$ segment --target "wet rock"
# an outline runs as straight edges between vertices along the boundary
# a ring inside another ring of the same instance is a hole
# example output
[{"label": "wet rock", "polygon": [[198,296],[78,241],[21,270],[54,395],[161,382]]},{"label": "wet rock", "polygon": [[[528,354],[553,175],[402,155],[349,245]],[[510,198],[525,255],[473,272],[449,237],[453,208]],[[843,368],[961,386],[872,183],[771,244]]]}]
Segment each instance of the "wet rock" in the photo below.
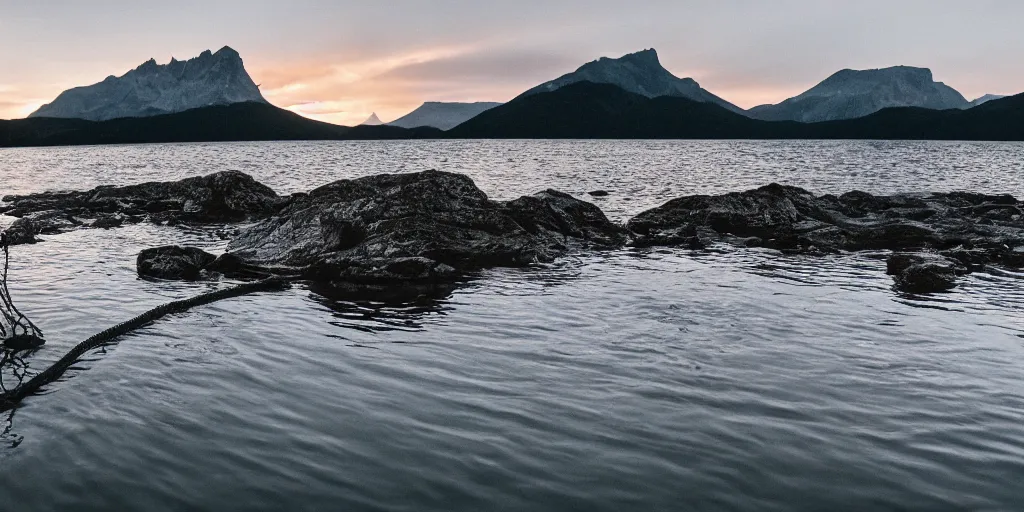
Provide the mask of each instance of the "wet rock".
[{"label": "wet rock", "polygon": [[633,244],[639,246],[687,244],[700,231],[705,242],[710,240],[776,249],[790,253],[817,254],[862,250],[951,250],[958,248],[969,250],[972,264],[998,263],[1019,267],[1021,261],[1015,248],[1024,246],[1024,222],[1020,214],[1023,205],[1012,196],[963,193],[879,196],[857,191],[837,196],[817,196],[797,187],[774,184],[752,190],[715,196],[699,195],[675,199],[662,206],[642,213],[629,221],[627,227],[634,235]]},{"label": "wet rock", "polygon": [[6,348],[15,352],[38,349],[45,344],[45,340],[38,336],[31,334],[18,334],[4,339],[3,344]]},{"label": "wet rock", "polygon": [[[189,178],[172,182],[153,182],[121,187],[105,186],[82,192],[48,192],[23,196],[8,196],[3,198],[8,205],[4,207],[6,215],[25,218],[31,217],[45,234],[48,226],[53,227],[52,232],[58,233],[84,225],[79,219],[96,219],[92,227],[115,227],[118,222],[137,222],[147,219],[163,224],[183,222],[204,223],[237,222],[254,218],[262,218],[277,212],[288,200],[280,197],[269,188],[243,173],[235,171],[226,171],[205,176]],[[75,219],[71,223],[59,225],[41,223],[38,216],[48,212],[54,218]]]},{"label": "wet rock", "polygon": [[416,282],[449,280],[467,270],[499,266],[522,266],[537,262],[547,262],[576,248],[597,248],[621,245],[625,240],[625,230],[609,221],[598,207],[553,190],[507,202],[492,201],[466,176],[436,171],[376,176],[338,181],[296,197],[281,213],[244,230],[229,245],[229,252],[248,265],[276,270],[293,269],[317,281],[372,282]]},{"label": "wet rock", "polygon": [[43,211],[30,214],[15,220],[5,232],[10,245],[15,245],[39,242],[37,235],[44,234],[55,234],[69,230],[81,225],[81,222],[61,211]]},{"label": "wet rock", "polygon": [[94,228],[108,229],[122,226],[124,222],[123,218],[119,216],[103,216],[96,219],[90,226]]},{"label": "wet rock", "polygon": [[40,232],[40,228],[32,218],[22,218],[14,221],[11,226],[4,231],[8,245],[34,244],[39,241],[36,237]]},{"label": "wet rock", "polygon": [[934,253],[895,253],[887,259],[887,273],[893,277],[897,289],[910,293],[932,293],[948,291],[956,287],[957,277],[967,273],[968,269],[957,261]]},{"label": "wet rock", "polygon": [[197,280],[203,278],[203,270],[218,258],[200,249],[175,246],[164,246],[142,250],[137,259],[137,271],[140,276],[173,280]]},{"label": "wet rock", "polygon": [[589,195],[593,197],[605,197],[609,195],[609,192],[605,190],[594,190],[596,191],[592,191],[588,192]]}]

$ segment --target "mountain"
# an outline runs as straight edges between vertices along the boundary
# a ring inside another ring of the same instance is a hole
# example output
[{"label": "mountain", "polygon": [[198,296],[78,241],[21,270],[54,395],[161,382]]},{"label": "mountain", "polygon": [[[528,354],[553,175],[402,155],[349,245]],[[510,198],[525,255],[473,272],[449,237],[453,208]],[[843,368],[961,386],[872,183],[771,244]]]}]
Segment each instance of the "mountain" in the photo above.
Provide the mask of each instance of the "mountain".
[{"label": "mountain", "polygon": [[0,122],[0,147],[185,142],[305,140],[394,139],[405,138],[439,138],[443,133],[439,130],[424,127],[412,130],[388,126],[368,126],[346,127],[315,121],[260,101],[227,105],[204,107],[167,115],[115,119],[103,121],[41,117]]},{"label": "mountain", "polygon": [[359,126],[379,126],[384,124],[379,118],[375,112],[374,112],[364,121]]},{"label": "mountain", "polygon": [[1008,97],[1004,95],[986,94],[985,95],[974,100],[969,103],[969,107],[973,107],[981,105],[990,101],[1000,99]]},{"label": "mountain", "polygon": [[970,109],[937,110],[913,107],[888,108],[858,119],[811,123],[760,121],[737,114],[717,105],[669,96],[650,98],[611,85],[580,82],[549,92],[522,97],[487,111],[449,131],[427,128],[406,129],[393,126],[340,126],[314,121],[265,103],[243,103],[199,108],[169,115],[116,119],[98,122],[77,119],[37,118],[0,121],[0,147],[21,146],[228,141],[386,139],[413,138],[503,138],[740,139],[883,139],[1024,141],[1024,94],[991,101]]},{"label": "mountain", "polygon": [[575,71],[526,91],[522,96],[526,96],[544,92],[551,92],[559,88],[572,84],[585,81],[594,83],[613,84],[627,91],[648,97],[669,96],[681,97],[700,102],[715,104],[738,113],[743,110],[705,90],[691,78],[678,78],[661,65],[656,49],[648,49],[615,59],[603,58],[583,65]]},{"label": "mountain", "polygon": [[769,125],[778,124],[752,120],[716,104],[674,96],[647,97],[606,83],[578,82],[555,89],[550,92],[523,95],[501,106],[489,110],[447,132],[449,136],[460,138],[749,138],[768,137],[771,133]]},{"label": "mountain", "polygon": [[445,133],[454,138],[617,139],[873,139],[962,140],[1024,140],[1024,94],[990,102],[967,110],[938,110],[915,107],[887,108],[862,118],[815,123],[802,123],[790,121],[762,121],[737,114],[717,105],[669,96],[650,98],[607,84],[581,82],[549,92],[520,97],[502,106],[489,110]]},{"label": "mountain", "polygon": [[940,82],[935,82],[929,69],[903,66],[881,69],[839,71],[806,92],[775,105],[765,105],[752,108],[747,112],[752,118],[764,120],[793,120],[803,122],[815,122],[859,118],[889,107],[919,107],[939,110],[968,107],[968,102],[959,92]]},{"label": "mountain", "polygon": [[487,110],[501,105],[501,103],[491,102],[460,103],[454,102],[426,102],[408,114],[388,124],[392,126],[411,128],[426,126],[447,130],[453,128]]},{"label": "mountain", "polygon": [[63,92],[52,102],[41,107],[31,114],[29,118],[74,118],[98,121],[128,117],[144,117],[179,112],[200,107],[248,102],[267,103],[244,68],[240,55],[228,46],[213,53],[208,50],[187,61],[179,61],[173,58],[168,64],[160,65],[152,59],[119,77],[110,76],[101,82],[88,86],[74,88]]}]

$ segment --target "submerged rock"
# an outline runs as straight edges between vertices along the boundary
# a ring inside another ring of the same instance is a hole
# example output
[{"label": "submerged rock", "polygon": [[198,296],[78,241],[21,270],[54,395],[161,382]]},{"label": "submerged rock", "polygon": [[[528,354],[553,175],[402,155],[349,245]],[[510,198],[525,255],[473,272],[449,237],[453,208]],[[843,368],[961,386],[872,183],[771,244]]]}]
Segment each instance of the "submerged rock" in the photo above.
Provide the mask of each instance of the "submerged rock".
[{"label": "submerged rock", "polygon": [[808,254],[872,249],[905,250],[923,249],[968,251],[977,264],[994,263],[1021,266],[1020,248],[1024,246],[1024,205],[1011,196],[962,193],[878,196],[856,191],[839,196],[817,196],[797,187],[773,184],[753,190],[716,196],[697,195],[675,199],[660,207],[641,213],[628,222],[627,227],[636,237],[633,243],[638,246],[692,244],[695,236],[703,242],[720,241]]},{"label": "submerged rock", "polygon": [[288,201],[243,172],[225,171],[201,177],[195,177],[172,182],[153,182],[121,187],[105,186],[82,192],[47,192],[22,196],[8,196],[3,198],[8,205],[0,209],[0,213],[31,220],[17,227],[18,231],[12,232],[17,222],[8,231],[13,243],[28,243],[35,240],[35,234],[63,232],[86,224],[78,219],[97,219],[90,226],[100,228],[115,227],[125,222],[137,222],[148,219],[158,222],[193,222],[197,223],[236,222],[252,218],[261,218],[277,212]]},{"label": "submerged rock", "polygon": [[910,293],[931,293],[947,291],[957,287],[957,277],[968,273],[968,269],[957,261],[934,253],[895,253],[887,259],[887,273],[893,277],[897,289]]},{"label": "submerged rock", "polygon": [[295,197],[280,213],[244,230],[229,245],[229,257],[240,267],[280,274],[298,274],[318,282],[340,282],[369,284],[446,282],[457,278],[463,271],[500,266],[522,266],[537,262],[549,262],[575,248],[620,247],[625,241],[625,229],[609,221],[599,208],[553,189],[507,202],[491,201],[467,176],[436,171],[418,173],[374,176],[352,180],[341,180]]}]

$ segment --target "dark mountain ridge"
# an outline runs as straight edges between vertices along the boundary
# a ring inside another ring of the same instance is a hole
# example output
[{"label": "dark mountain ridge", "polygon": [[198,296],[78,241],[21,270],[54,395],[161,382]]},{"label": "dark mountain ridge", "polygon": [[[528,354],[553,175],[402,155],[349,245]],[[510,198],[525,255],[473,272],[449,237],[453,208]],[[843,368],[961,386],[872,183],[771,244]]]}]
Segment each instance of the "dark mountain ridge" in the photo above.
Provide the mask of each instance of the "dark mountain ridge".
[{"label": "dark mountain ridge", "polygon": [[970,109],[937,110],[915,107],[888,108],[858,119],[811,123],[788,121],[765,121],[748,118],[715,105],[674,97],[647,98],[610,85],[581,82],[547,93],[520,97],[504,105],[485,112],[448,132],[449,136],[463,138],[564,138],[803,139],[924,139],[947,140],[1024,140],[1024,94],[988,102]]},{"label": "dark mountain ridge", "polygon": [[892,139],[1024,141],[1024,94],[987,102],[971,109],[934,110],[914,107],[888,108],[859,119],[813,123],[761,121],[749,118],[712,104],[669,96],[650,98],[611,85],[580,82],[549,92],[520,97],[504,105],[489,110],[447,132],[431,128],[406,129],[392,126],[369,126],[347,127],[314,121],[264,103],[248,103],[201,108],[175,114],[142,118],[126,118],[97,122],[74,119],[36,118],[0,122],[0,146],[31,146],[176,142],[433,138],[604,139]]},{"label": "dark mountain ridge", "polygon": [[179,113],[137,118],[121,118],[104,121],[91,121],[79,119],[39,118],[0,121],[0,147],[189,142],[382,139],[442,137],[443,131],[429,128],[405,129],[387,126],[366,126],[348,127],[311,120],[294,113],[265,103],[250,102],[193,109]]}]

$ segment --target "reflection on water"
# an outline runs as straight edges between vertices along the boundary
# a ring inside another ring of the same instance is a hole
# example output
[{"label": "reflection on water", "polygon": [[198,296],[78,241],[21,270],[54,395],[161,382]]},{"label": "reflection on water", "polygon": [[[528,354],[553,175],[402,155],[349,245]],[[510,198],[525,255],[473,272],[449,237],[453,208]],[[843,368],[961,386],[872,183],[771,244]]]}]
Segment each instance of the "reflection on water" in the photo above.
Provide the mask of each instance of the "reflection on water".
[{"label": "reflection on water", "polygon": [[[1024,501],[1018,482],[1024,474],[1024,294],[1020,272],[1000,268],[967,276],[952,293],[918,297],[894,292],[881,252],[811,258],[717,245],[710,250],[627,249],[579,255],[537,268],[488,270],[450,289],[418,291],[414,296],[371,296],[306,286],[223,301],[157,322],[86,358],[75,370],[0,422],[0,499],[22,510],[702,510],[1008,510]],[[421,142],[188,145],[0,151],[0,167],[20,188],[165,179],[232,166],[253,173],[283,192],[306,189],[337,177],[434,166],[471,173],[491,196],[502,197],[553,187],[580,194],[596,187],[615,191],[600,205],[620,219],[681,192],[730,190],[785,180],[821,191],[964,188],[1020,194],[1024,146],[1010,144],[671,142]],[[231,284],[138,280],[133,263],[140,249],[173,241],[219,252],[226,242],[214,230],[138,225],[60,235],[12,252],[12,296],[47,334],[47,345],[24,360],[37,372],[87,336],[168,301]]]}]

